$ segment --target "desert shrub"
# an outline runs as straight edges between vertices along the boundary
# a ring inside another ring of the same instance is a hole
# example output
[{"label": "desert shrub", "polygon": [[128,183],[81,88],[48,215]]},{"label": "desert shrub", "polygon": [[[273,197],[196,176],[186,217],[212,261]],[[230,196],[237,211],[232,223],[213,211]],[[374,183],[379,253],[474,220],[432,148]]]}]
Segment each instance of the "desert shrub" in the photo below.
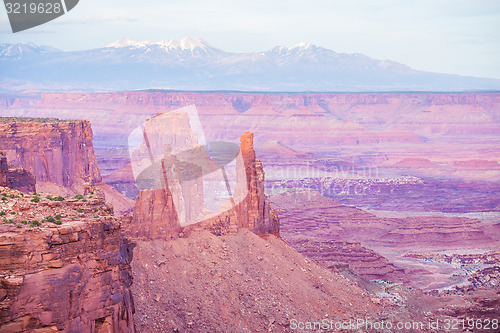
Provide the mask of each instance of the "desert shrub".
[{"label": "desert shrub", "polygon": [[83,213],[83,209],[82,208],[78,208],[77,211],[79,213]]},{"label": "desert shrub", "polygon": [[62,196],[57,196],[57,197],[53,199],[56,201],[63,201],[66,199]]},{"label": "desert shrub", "polygon": [[46,196],[46,199],[50,200],[54,200],[54,197],[53,196],[49,194],[49,195]]},{"label": "desert shrub", "polygon": [[56,225],[60,225],[63,223],[59,220],[58,220],[54,222]]},{"label": "desert shrub", "polygon": [[31,201],[32,202],[39,202],[40,201],[40,197],[39,196],[35,196]]},{"label": "desert shrub", "polygon": [[45,220],[52,223],[56,221],[55,220],[52,216],[47,216],[46,215]]},{"label": "desert shrub", "polygon": [[95,215],[92,217],[96,218],[99,218],[99,215]]},{"label": "desert shrub", "polygon": [[77,194],[75,197],[75,199],[76,199],[80,200],[84,198],[85,197],[81,194]]},{"label": "desert shrub", "polygon": [[15,211],[11,211],[10,214],[15,215],[17,213]]},{"label": "desert shrub", "polygon": [[15,195],[14,194],[10,194],[9,197],[11,198],[15,198]]},{"label": "desert shrub", "polygon": [[27,223],[27,221],[26,220],[22,220],[21,223],[22,224],[26,225]]},{"label": "desert shrub", "polygon": [[56,214],[55,217],[56,220],[61,220],[61,215],[60,214]]},{"label": "desert shrub", "polygon": [[7,214],[3,211],[0,211],[0,216],[3,216]]}]

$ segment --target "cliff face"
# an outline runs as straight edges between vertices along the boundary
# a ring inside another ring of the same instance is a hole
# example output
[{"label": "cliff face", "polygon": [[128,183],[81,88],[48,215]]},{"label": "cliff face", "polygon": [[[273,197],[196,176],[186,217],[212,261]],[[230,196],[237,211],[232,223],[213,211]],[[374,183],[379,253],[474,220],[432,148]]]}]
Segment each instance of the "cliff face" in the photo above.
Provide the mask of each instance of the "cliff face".
[{"label": "cliff face", "polygon": [[8,187],[19,190],[23,192],[32,192],[36,191],[35,187],[36,181],[32,174],[28,171],[22,168],[9,165],[4,155],[0,152],[0,186]]},{"label": "cliff face", "polygon": [[9,183],[5,183],[6,186],[30,192],[34,192],[34,182],[29,180],[28,173],[33,175],[39,192],[46,192],[58,195],[88,194],[93,191],[97,196],[105,197],[114,206],[115,210],[119,214],[131,209],[133,202],[103,183],[94,153],[92,130],[89,121],[76,121],[66,122],[50,119],[45,122],[33,119],[29,122],[9,119],[5,123],[0,122],[0,151],[10,164],[11,175]]},{"label": "cliff face", "polygon": [[89,121],[76,121],[74,122],[63,122],[41,123],[34,122],[26,123],[13,122],[13,123],[0,124],[0,151],[4,153],[9,163],[22,167],[32,173],[38,183],[49,182],[65,187],[73,187],[82,189],[86,177],[95,182],[101,182],[101,176],[95,159],[92,141],[92,130]]},{"label": "cliff face", "polygon": [[135,238],[152,239],[167,238],[178,234],[181,228],[178,220],[170,190],[168,189],[156,189],[142,190],[137,197],[133,213],[133,217],[129,218],[126,224],[127,234]]},{"label": "cliff face", "polygon": [[112,210],[104,205],[104,201],[86,197],[85,200],[67,199],[63,202],[53,201],[41,197],[37,203],[32,195],[21,196],[19,191],[1,187],[1,192],[7,192],[8,199],[0,203],[0,209],[10,220],[0,225],[0,332],[56,332],[62,330],[66,332],[134,332],[133,309],[132,297],[129,288],[132,282],[130,262],[132,258],[127,243],[122,235],[119,223],[112,215]]},{"label": "cliff face", "polygon": [[[158,239],[168,237],[176,237],[180,232],[187,233],[196,230],[207,230],[216,235],[235,234],[240,228],[246,228],[259,235],[271,234],[279,235],[279,223],[276,211],[272,209],[264,193],[264,173],[262,164],[255,156],[255,152],[253,148],[253,133],[245,132],[241,137],[240,152],[242,159],[237,159],[237,166],[238,172],[241,176],[238,180],[233,200],[229,204],[233,206],[222,213],[195,224],[182,227],[176,212],[174,200],[170,188],[162,189],[152,189],[142,190],[136,200],[133,217],[131,218],[127,228],[132,236],[149,239]],[[192,198],[184,197],[181,201],[187,201]],[[239,199],[243,194],[244,198]]]}]

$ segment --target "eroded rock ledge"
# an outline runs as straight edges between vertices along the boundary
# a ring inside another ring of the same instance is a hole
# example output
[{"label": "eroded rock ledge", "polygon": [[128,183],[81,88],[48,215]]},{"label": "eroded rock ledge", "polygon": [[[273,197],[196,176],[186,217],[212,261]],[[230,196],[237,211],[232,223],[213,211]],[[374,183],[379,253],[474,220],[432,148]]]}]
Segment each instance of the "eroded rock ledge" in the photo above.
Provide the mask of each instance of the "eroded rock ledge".
[{"label": "eroded rock ledge", "polygon": [[1,218],[0,223],[0,332],[24,332],[34,330],[38,332],[56,332],[62,330],[69,332],[134,332],[133,305],[130,288],[132,281],[130,264],[131,260],[131,249],[122,235],[119,222],[112,214],[112,209],[105,205],[102,199],[89,196],[70,199],[65,197],[64,202],[48,199],[44,196],[27,195],[12,189],[0,188],[0,192],[7,194],[7,200],[0,203]]}]

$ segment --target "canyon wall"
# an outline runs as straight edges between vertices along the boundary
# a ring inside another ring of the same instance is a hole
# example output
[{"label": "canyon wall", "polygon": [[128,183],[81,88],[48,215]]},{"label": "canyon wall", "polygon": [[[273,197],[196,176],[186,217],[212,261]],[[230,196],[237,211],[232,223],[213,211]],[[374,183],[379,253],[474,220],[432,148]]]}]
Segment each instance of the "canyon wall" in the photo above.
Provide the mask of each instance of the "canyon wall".
[{"label": "canyon wall", "polygon": [[55,201],[29,194],[25,194],[8,188],[0,188],[2,192],[6,192],[8,199],[0,203],[0,209],[7,218],[0,226],[0,332],[111,332],[115,333],[135,332],[133,314],[134,309],[130,288],[132,281],[130,262],[132,258],[129,246],[121,231],[119,221],[112,216],[112,209],[104,204],[103,200],[88,197]]},{"label": "canyon wall", "polygon": [[144,119],[157,113],[190,105],[196,105],[208,136],[218,139],[234,138],[247,129],[259,134],[256,138],[259,144],[273,138],[295,147],[324,148],[326,144],[348,145],[394,143],[422,143],[432,138],[448,138],[467,135],[492,136],[498,134],[500,115],[496,106],[500,103],[500,94],[496,93],[250,93],[229,92],[209,93],[182,92],[121,92],[115,93],[75,94],[42,94],[40,98],[0,98],[0,113],[9,116],[46,116],[67,119],[78,113],[91,122],[96,133],[96,147],[101,148],[125,147],[128,134]]},{"label": "canyon wall", "polygon": [[[496,143],[500,132],[500,93],[257,93],[219,92],[209,93],[156,91],[81,94],[43,94],[37,97],[1,97],[0,102],[0,114],[7,116],[39,116],[71,119],[76,114],[91,122],[95,133],[94,145],[97,151],[98,161],[105,182],[127,197],[135,199],[139,191],[134,186],[129,168],[128,139],[130,133],[146,119],[158,113],[191,105],[196,105],[207,140],[236,142],[244,131],[255,131],[255,148],[265,165],[268,179],[303,178],[295,166],[306,161],[300,155],[308,154],[312,164],[308,164],[307,173],[315,172],[317,168],[328,169],[340,165],[342,169],[352,166],[357,168],[355,177],[367,169],[377,171],[376,177],[394,177],[405,175],[442,180],[443,176],[448,179],[496,183],[500,176],[500,151]],[[275,155],[263,156],[260,146],[271,139],[296,150],[300,157],[290,163]],[[453,196],[468,197],[468,193],[455,193],[445,198],[448,203]],[[339,173],[334,170],[329,176],[336,177]]]},{"label": "canyon wall", "polygon": [[[300,253],[337,270],[338,263],[343,263],[356,273],[367,279],[384,279],[392,281],[407,281],[423,289],[433,289],[436,285],[445,286],[456,284],[458,279],[451,275],[456,273],[453,266],[433,265],[431,260],[415,260],[411,258],[422,258],[414,253],[436,252],[459,253],[463,251],[476,251],[481,253],[498,247],[498,232],[493,229],[491,223],[470,218],[453,216],[437,216],[383,217],[367,212],[352,206],[345,206],[330,198],[326,198],[316,191],[291,191],[270,197],[271,202],[280,215],[281,236]],[[411,257],[406,257],[407,253],[413,253]],[[427,254],[424,259],[433,258]],[[460,276],[470,274],[460,272]]]},{"label": "canyon wall", "polygon": [[118,214],[122,213],[131,209],[133,202],[102,182],[100,171],[95,157],[93,145],[93,132],[89,121],[63,121],[55,119],[17,118],[0,118],[0,151],[11,166],[11,172],[19,174],[12,177],[16,179],[11,181],[20,182],[23,190],[33,191],[34,187],[26,179],[20,168],[24,169],[35,177],[37,191],[65,196],[66,195],[87,194],[93,191],[95,195],[103,196],[112,204]]},{"label": "canyon wall", "polygon": [[12,122],[0,124],[0,151],[4,153],[9,163],[22,167],[32,173],[39,184],[49,182],[65,187],[71,187],[82,190],[86,178],[93,182],[101,182],[101,176],[95,159],[92,141],[93,134],[89,121],[74,121],[72,122]]}]

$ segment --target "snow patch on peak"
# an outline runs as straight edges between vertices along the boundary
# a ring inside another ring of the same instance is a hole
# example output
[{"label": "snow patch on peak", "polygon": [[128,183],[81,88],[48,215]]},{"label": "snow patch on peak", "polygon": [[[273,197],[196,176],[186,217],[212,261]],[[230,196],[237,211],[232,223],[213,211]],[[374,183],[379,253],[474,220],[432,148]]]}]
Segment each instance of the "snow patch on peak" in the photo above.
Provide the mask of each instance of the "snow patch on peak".
[{"label": "snow patch on peak", "polygon": [[129,37],[125,37],[110,44],[106,47],[112,47],[116,48],[129,47],[138,48],[151,46],[156,45],[165,48],[171,48],[185,50],[193,50],[197,48],[205,49],[211,46],[201,38],[186,37],[180,40],[166,39],[157,42],[153,42],[148,40],[144,41],[138,41],[133,38]]},{"label": "snow patch on peak", "polygon": [[123,38],[118,40],[106,46],[109,47],[119,48],[124,47],[140,47],[145,46],[145,42],[140,42],[130,37],[125,37]]},{"label": "snow patch on peak", "polygon": [[301,48],[305,49],[306,48],[310,48],[314,46],[315,45],[313,45],[309,43],[301,42],[291,47],[291,49],[297,48]]}]

